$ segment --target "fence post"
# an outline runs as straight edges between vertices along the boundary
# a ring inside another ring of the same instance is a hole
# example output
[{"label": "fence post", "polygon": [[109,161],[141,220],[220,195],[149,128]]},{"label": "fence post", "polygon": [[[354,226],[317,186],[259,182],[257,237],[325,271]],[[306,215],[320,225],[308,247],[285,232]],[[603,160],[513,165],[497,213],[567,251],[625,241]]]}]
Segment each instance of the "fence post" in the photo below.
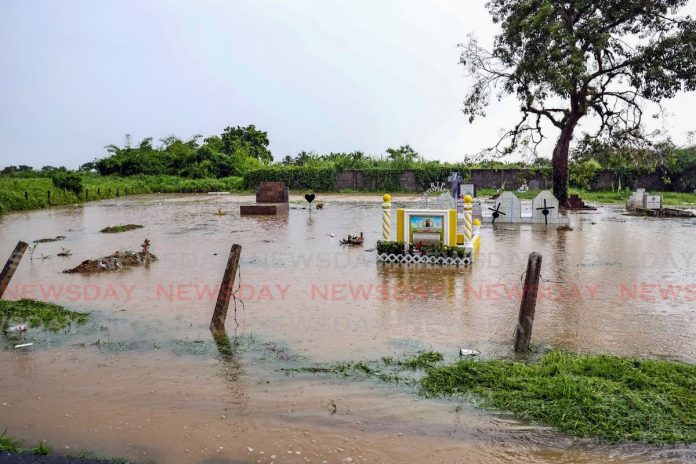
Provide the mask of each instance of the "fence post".
[{"label": "fence post", "polygon": [[210,330],[214,332],[225,331],[225,322],[228,308],[238,267],[242,246],[234,243],[231,248],[226,267],[213,314],[210,325]]},{"label": "fence post", "polygon": [[539,253],[533,252],[529,254],[518,320],[518,324],[515,333],[515,340],[514,347],[515,351],[527,351],[529,347],[534,319],[535,311],[541,267],[542,257]]},{"label": "fence post", "polygon": [[16,269],[18,266],[28,246],[28,244],[20,240],[0,273],[0,298],[1,298],[10,282]]}]

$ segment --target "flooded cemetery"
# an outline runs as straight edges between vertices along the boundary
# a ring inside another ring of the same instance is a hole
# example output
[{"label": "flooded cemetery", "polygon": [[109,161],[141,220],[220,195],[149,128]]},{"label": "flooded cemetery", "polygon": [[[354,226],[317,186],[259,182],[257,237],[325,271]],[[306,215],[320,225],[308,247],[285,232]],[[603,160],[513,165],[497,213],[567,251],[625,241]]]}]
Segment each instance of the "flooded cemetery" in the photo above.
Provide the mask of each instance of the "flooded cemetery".
[{"label": "flooded cemetery", "polygon": [[[55,328],[36,315],[6,320],[0,340],[0,416],[7,433],[31,443],[47,442],[59,453],[121,458],[136,462],[184,463],[531,462],[686,462],[696,459],[695,445],[667,439],[607,440],[566,431],[507,408],[482,406],[476,394],[428,395],[421,380],[430,368],[470,359],[477,363],[498,359],[535,362],[550,353],[582,353],[696,363],[696,219],[628,215],[624,205],[600,205],[594,210],[560,212],[549,192],[534,200],[449,197],[446,192],[424,202],[418,195],[342,195],[290,196],[289,203],[272,211],[249,195],[142,195],[29,212],[16,212],[0,217],[0,249],[5,260],[20,240],[29,244],[3,295],[3,300],[39,299],[71,310]],[[542,255],[529,353],[513,351],[530,252]],[[223,276],[233,277],[224,331],[211,331],[211,318],[219,298]],[[236,272],[226,269],[232,244],[242,245]]]}]

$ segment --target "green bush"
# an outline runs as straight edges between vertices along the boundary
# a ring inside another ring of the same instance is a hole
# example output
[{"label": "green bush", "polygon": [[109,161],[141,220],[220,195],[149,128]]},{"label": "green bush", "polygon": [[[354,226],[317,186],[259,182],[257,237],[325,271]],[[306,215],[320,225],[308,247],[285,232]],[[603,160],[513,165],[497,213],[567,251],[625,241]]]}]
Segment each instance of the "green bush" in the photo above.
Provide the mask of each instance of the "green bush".
[{"label": "green bush", "polygon": [[290,189],[301,190],[308,190],[322,192],[334,191],[336,186],[336,180],[337,170],[333,167],[322,168],[286,166],[288,167],[276,166],[254,170],[245,174],[243,184],[246,189],[254,189],[260,182],[269,181],[283,181]]},{"label": "green bush", "polygon": [[399,255],[420,255],[447,257],[456,257],[463,258],[468,256],[468,252],[462,247],[444,245],[440,243],[432,244],[425,244],[419,243],[410,245],[407,250],[404,242],[396,241],[383,241],[381,240],[377,242],[376,249],[377,253],[381,254],[383,253]]},{"label": "green bush", "polygon": [[57,170],[57,171],[52,172],[50,177],[56,188],[73,192],[77,195],[81,193],[83,188],[82,183],[82,177],[77,172]]},{"label": "green bush", "polygon": [[104,176],[79,173],[83,190],[78,194],[70,190],[57,187],[52,180],[46,177],[36,177],[32,178],[0,176],[0,213],[4,212],[44,208],[49,206],[48,197],[50,191],[51,206],[79,203],[88,200],[106,199],[126,195],[156,193],[186,193],[216,191],[240,191],[243,186],[243,179],[239,177],[188,179],[176,176],[160,175],[156,176],[140,175],[127,177],[113,176]]},{"label": "green bush", "polygon": [[592,187],[602,169],[600,163],[593,159],[589,159],[578,163],[574,163],[570,165],[569,174],[569,184],[574,187],[590,190]]}]

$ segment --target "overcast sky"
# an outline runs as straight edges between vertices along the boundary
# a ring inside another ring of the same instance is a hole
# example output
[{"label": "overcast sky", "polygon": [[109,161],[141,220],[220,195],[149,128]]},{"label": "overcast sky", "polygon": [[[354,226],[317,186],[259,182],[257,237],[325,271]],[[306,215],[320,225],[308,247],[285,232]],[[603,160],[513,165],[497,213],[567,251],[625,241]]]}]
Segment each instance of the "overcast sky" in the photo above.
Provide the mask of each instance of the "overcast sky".
[{"label": "overcast sky", "polygon": [[[408,143],[427,158],[454,161],[494,143],[500,130],[516,120],[516,105],[511,99],[491,107],[487,118],[469,125],[460,108],[468,86],[457,47],[471,32],[488,44],[497,30],[484,7],[485,0],[223,0],[156,1],[0,0],[0,166],[13,164],[77,166],[104,154],[105,144],[123,144],[127,132],[135,143],[144,138],[219,134],[225,126],[253,124],[268,132],[275,160],[309,149],[321,153],[359,150],[380,155],[385,148]],[[661,123],[679,143],[685,141],[696,106],[696,94],[684,94],[665,105],[671,116]],[[696,14],[696,1],[692,1],[685,12]]]}]

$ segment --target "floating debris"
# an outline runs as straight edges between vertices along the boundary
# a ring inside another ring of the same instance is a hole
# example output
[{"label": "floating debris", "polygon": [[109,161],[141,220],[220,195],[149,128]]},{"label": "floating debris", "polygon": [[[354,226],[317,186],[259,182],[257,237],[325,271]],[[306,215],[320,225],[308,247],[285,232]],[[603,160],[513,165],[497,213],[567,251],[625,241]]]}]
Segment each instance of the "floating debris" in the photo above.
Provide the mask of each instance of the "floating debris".
[{"label": "floating debris", "polygon": [[22,323],[14,326],[8,327],[6,331],[8,333],[22,333],[26,331],[27,329],[27,325],[26,323]]},{"label": "floating debris", "polygon": [[460,351],[460,356],[476,356],[480,354],[481,353],[477,350],[468,349],[464,348],[461,348]]},{"label": "floating debris", "polygon": [[61,252],[58,253],[57,256],[62,257],[67,257],[72,255],[71,249],[61,248]]},{"label": "floating debris", "polygon": [[340,240],[340,245],[357,246],[362,246],[364,241],[363,233],[361,232],[359,236],[355,236],[349,235],[345,238]]}]

